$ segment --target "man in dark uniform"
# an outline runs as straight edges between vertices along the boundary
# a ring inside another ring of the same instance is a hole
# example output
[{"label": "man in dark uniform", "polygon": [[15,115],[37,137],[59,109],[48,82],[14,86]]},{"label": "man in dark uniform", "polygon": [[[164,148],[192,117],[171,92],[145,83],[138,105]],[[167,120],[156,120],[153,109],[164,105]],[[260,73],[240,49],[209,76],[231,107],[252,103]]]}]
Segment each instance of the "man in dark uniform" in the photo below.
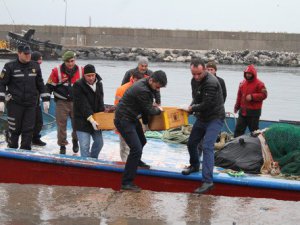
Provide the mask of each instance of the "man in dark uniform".
[{"label": "man in dark uniform", "polygon": [[204,62],[198,59],[193,59],[190,65],[191,72],[195,80],[198,84],[193,91],[193,103],[188,107],[187,111],[194,114],[196,116],[196,120],[193,126],[188,143],[188,149],[190,157],[190,165],[186,169],[182,171],[182,175],[188,175],[191,173],[198,172],[200,164],[199,157],[199,152],[197,147],[203,138],[203,155],[202,178],[203,183],[201,187],[197,188],[194,192],[201,194],[213,188],[213,178],[214,156],[214,144],[223,125],[225,116],[224,102],[222,94],[222,89],[220,84],[215,76],[213,76],[206,71]]},{"label": "man in dark uniform", "polygon": [[150,77],[141,79],[133,84],[125,93],[117,106],[115,114],[115,125],[128,146],[129,146],[130,150],[126,163],[123,175],[121,189],[139,192],[141,189],[133,183],[137,168],[141,160],[143,148],[146,143],[146,139],[139,119],[141,115],[142,117],[143,124],[148,124],[148,115],[159,115],[161,112],[161,108],[153,105],[153,91],[159,91],[161,87],[165,87],[167,83],[167,77],[164,71],[155,71]]},{"label": "man in dark uniform", "polygon": [[[43,125],[43,120],[41,107],[40,102],[40,98],[38,98],[38,100],[36,110],[36,120],[34,129],[33,134],[32,144],[35,145],[40,146],[44,146],[47,144],[41,140],[41,135],[40,133],[42,129]],[[40,65],[42,64],[43,58],[41,53],[37,51],[33,51],[31,55],[31,60],[32,60],[36,62]]]},{"label": "man in dark uniform", "polygon": [[36,109],[39,93],[44,102],[44,108],[48,109],[49,105],[50,95],[45,90],[44,82],[43,81],[40,66],[35,62],[31,61],[31,50],[29,46],[23,44],[18,46],[18,57],[16,60],[6,63],[0,75],[0,111],[4,112],[4,105],[5,97],[6,93],[8,97],[7,99],[8,137],[8,147],[13,148],[18,148],[18,142],[20,134],[22,138],[20,148],[22,149],[31,150],[31,145],[34,126],[35,122]]}]

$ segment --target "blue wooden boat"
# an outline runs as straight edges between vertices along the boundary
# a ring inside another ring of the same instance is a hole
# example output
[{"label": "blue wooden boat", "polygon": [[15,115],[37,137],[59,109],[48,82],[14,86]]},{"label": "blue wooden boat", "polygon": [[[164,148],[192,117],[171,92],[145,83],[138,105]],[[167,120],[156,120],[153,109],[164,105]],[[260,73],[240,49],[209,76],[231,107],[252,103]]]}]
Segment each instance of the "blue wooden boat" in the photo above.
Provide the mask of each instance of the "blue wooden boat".
[{"label": "blue wooden boat", "polygon": [[[103,131],[105,145],[98,159],[85,158],[77,156],[67,155],[52,154],[59,152],[56,146],[56,132],[54,128],[49,125],[48,129],[44,130],[45,138],[50,134],[47,146],[48,150],[35,148],[31,151],[8,149],[0,145],[0,183],[34,184],[57,185],[95,187],[111,188],[119,191],[121,178],[124,167],[124,163],[118,161],[118,138],[113,131]],[[166,143],[160,140],[154,139],[149,139],[143,154],[143,160],[152,165],[151,170],[139,169],[136,178],[136,184],[145,190],[172,192],[191,192],[201,185],[202,173],[195,173],[188,176],[181,175],[181,171],[183,167],[188,161],[188,154],[185,145]],[[215,188],[206,194],[240,197],[271,198],[282,200],[300,201],[300,181],[274,178],[267,175],[256,175],[246,174],[240,177],[234,177],[230,176],[221,168],[216,167],[214,171],[214,178]],[[279,121],[261,121],[261,129]],[[233,130],[234,118],[228,117],[226,120],[228,127]],[[55,112],[52,103],[50,113]],[[224,130],[229,129],[224,125]]]}]

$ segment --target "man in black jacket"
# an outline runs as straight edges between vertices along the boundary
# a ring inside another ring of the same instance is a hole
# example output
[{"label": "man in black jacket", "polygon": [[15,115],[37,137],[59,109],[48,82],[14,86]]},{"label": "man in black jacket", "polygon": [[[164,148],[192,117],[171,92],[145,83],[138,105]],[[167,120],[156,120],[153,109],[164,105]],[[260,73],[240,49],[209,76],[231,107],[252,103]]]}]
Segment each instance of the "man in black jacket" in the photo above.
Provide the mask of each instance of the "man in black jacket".
[{"label": "man in black jacket", "polygon": [[[104,111],[103,88],[102,81],[101,83],[102,78],[95,72],[95,67],[89,64],[84,67],[84,76],[73,85],[73,100],[74,120],[76,129],[76,133],[79,141],[80,149],[81,156],[86,157],[98,158],[98,156],[103,146],[103,142],[102,131],[97,128],[99,124],[93,119],[92,115],[95,113]],[[94,141],[90,149],[90,140],[91,136]]]},{"label": "man in black jacket", "polygon": [[126,162],[125,169],[123,174],[121,190],[141,191],[141,189],[133,183],[137,168],[141,160],[143,148],[146,143],[146,139],[139,119],[141,115],[144,124],[148,124],[148,115],[159,115],[161,112],[161,108],[153,105],[153,93],[163,87],[167,86],[167,77],[164,71],[155,71],[150,77],[142,79],[136,82],[127,90],[117,106],[114,123],[116,127],[127,144],[130,148],[130,152]]},{"label": "man in black jacket", "polygon": [[31,150],[31,145],[34,126],[35,122],[36,108],[37,102],[40,95],[44,102],[44,109],[48,109],[49,105],[50,95],[46,92],[41,72],[40,66],[35,62],[31,61],[31,51],[30,46],[22,44],[18,46],[18,58],[5,64],[0,76],[0,112],[4,112],[4,107],[5,95],[7,95],[8,135],[7,134],[8,147],[13,148],[18,148],[19,135],[22,137],[20,149]]},{"label": "man in black jacket", "polygon": [[191,72],[194,78],[198,83],[198,84],[193,91],[193,99],[192,104],[188,107],[187,111],[194,114],[196,117],[196,121],[193,126],[188,143],[188,149],[190,157],[190,166],[181,172],[184,176],[194,172],[198,172],[200,164],[199,157],[199,152],[197,148],[198,144],[203,140],[203,156],[202,177],[203,185],[194,191],[197,193],[203,193],[213,188],[213,178],[214,156],[214,144],[223,125],[225,116],[225,112],[221,86],[216,77],[205,71],[205,66],[204,62],[198,59],[193,59],[190,65]]},{"label": "man in black jacket", "polygon": [[222,88],[223,97],[224,103],[225,103],[227,96],[227,91],[224,79],[220,78],[222,77],[217,76],[217,67],[215,62],[213,61],[211,61],[206,64],[206,70],[217,78]]}]

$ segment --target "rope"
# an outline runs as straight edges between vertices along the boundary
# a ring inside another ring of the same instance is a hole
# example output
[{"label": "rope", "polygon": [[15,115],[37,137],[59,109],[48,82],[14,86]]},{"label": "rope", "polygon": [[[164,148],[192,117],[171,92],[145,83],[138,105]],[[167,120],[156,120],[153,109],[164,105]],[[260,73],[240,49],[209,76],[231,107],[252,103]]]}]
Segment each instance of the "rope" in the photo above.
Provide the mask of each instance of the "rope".
[{"label": "rope", "polygon": [[[226,116],[229,117],[231,116],[229,115],[233,115],[234,121],[234,128],[236,124],[236,117],[234,113],[230,112],[226,112]],[[231,134],[235,133],[230,129],[226,119],[226,117],[224,122],[226,127],[230,134]]]},{"label": "rope", "polygon": [[163,134],[161,132],[155,131],[146,131],[145,134],[146,137],[148,138],[161,139]]},{"label": "rope", "polygon": [[183,126],[179,128],[176,128],[170,129],[164,132],[162,136],[162,140],[167,142],[174,143],[178,143],[185,144],[189,141],[188,140],[190,133],[190,131],[192,126],[190,125],[186,126]]}]

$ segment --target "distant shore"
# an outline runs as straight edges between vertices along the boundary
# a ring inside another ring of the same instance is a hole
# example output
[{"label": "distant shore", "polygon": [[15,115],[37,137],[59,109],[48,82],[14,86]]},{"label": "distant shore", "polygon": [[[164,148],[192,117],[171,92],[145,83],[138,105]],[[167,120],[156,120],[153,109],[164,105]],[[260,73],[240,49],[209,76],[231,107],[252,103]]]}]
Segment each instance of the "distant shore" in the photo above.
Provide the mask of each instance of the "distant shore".
[{"label": "distant shore", "polygon": [[110,60],[135,61],[140,56],[146,56],[151,62],[190,62],[192,58],[197,57],[202,59],[206,62],[211,61],[215,61],[219,64],[230,65],[242,65],[253,64],[263,66],[271,66],[294,67],[300,67],[300,54],[291,52],[263,51],[265,50],[257,51],[251,51],[247,50],[241,51],[222,51],[217,49],[211,50],[193,50],[171,49],[136,48],[122,47],[87,47],[81,48],[78,47],[74,48],[65,48],[67,49],[76,51],[78,59],[95,59]]}]

